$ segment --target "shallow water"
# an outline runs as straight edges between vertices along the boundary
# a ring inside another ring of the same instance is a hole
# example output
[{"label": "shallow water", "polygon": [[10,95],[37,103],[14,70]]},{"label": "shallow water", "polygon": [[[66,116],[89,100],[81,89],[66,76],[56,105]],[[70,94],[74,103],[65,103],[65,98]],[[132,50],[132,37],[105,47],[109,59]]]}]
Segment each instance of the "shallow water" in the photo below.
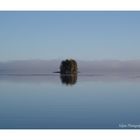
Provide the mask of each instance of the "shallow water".
[{"label": "shallow water", "polygon": [[139,128],[140,120],[140,76],[136,74],[134,75],[104,75],[100,74],[96,75],[92,74],[78,75],[74,80],[70,78],[63,79],[59,74],[54,74],[52,75],[0,75],[0,128],[49,128],[79,128],[77,129],[94,128],[92,129],[101,128]]}]

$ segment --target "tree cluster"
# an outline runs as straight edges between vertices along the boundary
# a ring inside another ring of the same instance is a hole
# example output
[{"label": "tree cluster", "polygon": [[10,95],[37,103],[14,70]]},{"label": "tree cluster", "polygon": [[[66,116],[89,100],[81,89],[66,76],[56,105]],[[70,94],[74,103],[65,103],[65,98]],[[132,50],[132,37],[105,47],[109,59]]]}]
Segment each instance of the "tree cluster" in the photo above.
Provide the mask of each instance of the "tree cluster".
[{"label": "tree cluster", "polygon": [[60,73],[63,74],[76,74],[78,70],[77,63],[75,60],[71,59],[68,60],[67,58],[66,60],[62,61],[60,67]]}]

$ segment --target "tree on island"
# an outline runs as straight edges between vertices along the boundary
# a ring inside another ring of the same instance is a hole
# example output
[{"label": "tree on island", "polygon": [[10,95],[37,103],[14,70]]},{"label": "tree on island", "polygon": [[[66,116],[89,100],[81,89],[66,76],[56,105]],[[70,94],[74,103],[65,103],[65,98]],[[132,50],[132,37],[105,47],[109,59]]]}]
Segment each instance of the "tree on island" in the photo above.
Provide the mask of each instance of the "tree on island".
[{"label": "tree on island", "polygon": [[77,63],[75,60],[71,59],[68,60],[67,58],[66,60],[62,61],[60,67],[60,73],[63,74],[77,74],[78,70]]}]

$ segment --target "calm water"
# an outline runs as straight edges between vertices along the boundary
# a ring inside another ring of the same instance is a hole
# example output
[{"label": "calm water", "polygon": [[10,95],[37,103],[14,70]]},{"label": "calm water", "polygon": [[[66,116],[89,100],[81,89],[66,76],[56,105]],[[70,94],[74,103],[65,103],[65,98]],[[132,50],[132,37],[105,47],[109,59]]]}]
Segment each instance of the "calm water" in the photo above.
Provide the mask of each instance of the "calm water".
[{"label": "calm water", "polygon": [[114,76],[92,75],[80,75],[77,77],[61,77],[58,75],[1,75],[0,78],[0,128],[123,128],[133,128],[135,126],[140,124],[140,79],[139,75],[129,76],[128,75],[124,76],[118,75]]}]

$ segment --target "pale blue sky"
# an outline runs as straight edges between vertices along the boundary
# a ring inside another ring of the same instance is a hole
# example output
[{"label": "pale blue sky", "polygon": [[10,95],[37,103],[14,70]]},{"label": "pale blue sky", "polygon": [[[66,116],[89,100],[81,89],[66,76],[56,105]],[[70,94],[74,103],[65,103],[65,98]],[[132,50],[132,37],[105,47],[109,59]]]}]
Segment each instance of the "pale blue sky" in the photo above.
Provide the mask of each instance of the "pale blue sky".
[{"label": "pale blue sky", "polygon": [[29,59],[60,59],[71,58],[83,60],[95,60],[112,59],[127,60],[136,59],[140,59],[140,12],[0,12],[0,61],[16,60]]}]

